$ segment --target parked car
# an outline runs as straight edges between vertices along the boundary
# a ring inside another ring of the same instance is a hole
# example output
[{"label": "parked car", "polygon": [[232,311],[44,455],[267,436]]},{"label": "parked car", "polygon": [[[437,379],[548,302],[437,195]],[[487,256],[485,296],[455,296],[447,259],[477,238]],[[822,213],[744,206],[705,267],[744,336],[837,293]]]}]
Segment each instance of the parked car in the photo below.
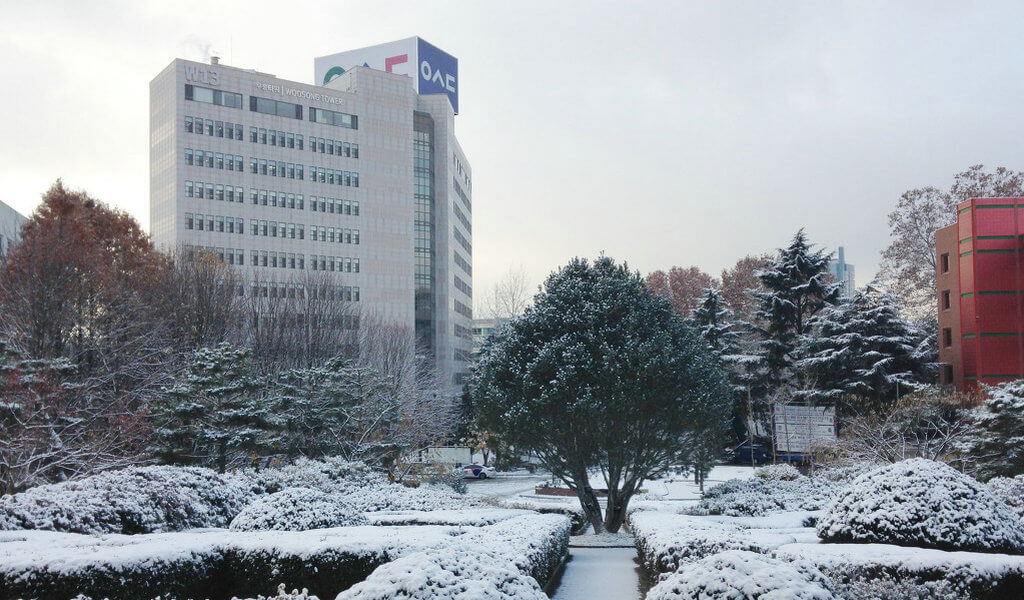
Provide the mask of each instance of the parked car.
[{"label": "parked car", "polygon": [[748,443],[744,443],[734,450],[733,463],[738,465],[763,464],[769,464],[772,460],[771,449],[761,445],[757,444],[752,445]]},{"label": "parked car", "polygon": [[471,464],[463,467],[464,478],[486,479],[495,475],[495,469],[491,466],[484,466],[476,464]]}]

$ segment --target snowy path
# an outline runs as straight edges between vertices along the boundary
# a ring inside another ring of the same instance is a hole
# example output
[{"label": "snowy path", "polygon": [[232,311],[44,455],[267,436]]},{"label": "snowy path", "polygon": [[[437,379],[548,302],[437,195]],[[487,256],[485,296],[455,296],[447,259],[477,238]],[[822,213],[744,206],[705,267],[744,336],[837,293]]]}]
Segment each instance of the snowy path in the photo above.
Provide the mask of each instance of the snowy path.
[{"label": "snowy path", "polygon": [[571,559],[567,564],[553,598],[558,600],[640,600],[645,590],[641,590],[640,575],[636,561],[637,553],[635,548],[590,548],[572,547],[570,551]]}]

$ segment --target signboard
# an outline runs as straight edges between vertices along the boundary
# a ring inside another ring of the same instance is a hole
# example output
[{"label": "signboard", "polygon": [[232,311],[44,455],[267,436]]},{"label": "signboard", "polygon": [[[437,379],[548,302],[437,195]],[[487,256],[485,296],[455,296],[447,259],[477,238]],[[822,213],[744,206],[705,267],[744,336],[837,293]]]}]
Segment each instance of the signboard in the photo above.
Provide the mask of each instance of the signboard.
[{"label": "signboard", "polygon": [[420,94],[434,94],[443,93],[448,96],[455,113],[459,112],[458,99],[458,62],[456,58],[418,37],[404,39],[314,59],[315,82],[319,85],[324,85],[354,66],[363,66],[413,78],[414,89]]},{"label": "signboard", "polygon": [[835,407],[779,406],[775,406],[773,414],[774,436],[777,451],[787,453],[806,453],[811,451],[813,446],[832,441],[836,439],[835,417]]}]

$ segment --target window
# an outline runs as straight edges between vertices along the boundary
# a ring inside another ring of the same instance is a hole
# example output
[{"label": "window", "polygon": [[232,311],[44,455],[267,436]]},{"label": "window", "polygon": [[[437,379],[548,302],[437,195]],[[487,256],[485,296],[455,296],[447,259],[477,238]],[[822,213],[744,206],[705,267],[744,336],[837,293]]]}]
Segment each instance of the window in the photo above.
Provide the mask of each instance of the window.
[{"label": "window", "polygon": [[301,119],[303,118],[301,105],[254,96],[250,96],[250,111],[290,118]]},{"label": "window", "polygon": [[[240,124],[235,124],[234,127],[235,133],[234,138],[238,140],[243,140],[243,126]],[[243,264],[240,259],[238,264]]]},{"label": "window", "polygon": [[185,98],[188,100],[207,103],[234,108],[241,108],[242,104],[242,95],[237,93],[228,92],[187,84],[185,86]]},{"label": "window", "polygon": [[206,161],[206,166],[209,168],[213,168],[214,164],[214,154],[215,153],[207,151],[205,155]]},{"label": "window", "polygon": [[[353,129],[358,129],[358,121],[357,116],[345,113],[310,107],[309,112],[309,120],[314,122],[333,125]],[[320,152],[324,151],[322,146]]]},{"label": "window", "polygon": [[[235,220],[237,233],[244,234],[244,219],[236,216]],[[241,259],[239,259],[239,264],[241,264]]]},{"label": "window", "polygon": [[206,191],[206,198],[209,199],[214,199],[214,185],[211,183],[205,185]]},{"label": "window", "polygon": [[[250,229],[252,233],[253,236],[258,235],[258,221],[255,219],[251,219],[250,222]],[[255,263],[255,259],[253,262]]]},{"label": "window", "polygon": [[185,228],[191,231],[194,227],[194,215],[191,213],[185,213]]},{"label": "window", "polygon": [[951,296],[949,290],[943,290],[942,293],[942,309],[946,310],[951,308]]},{"label": "window", "polygon": [[184,122],[184,126],[185,132],[189,133],[193,133],[193,118],[186,115]]},{"label": "window", "polygon": [[256,158],[250,158],[250,173],[255,174],[258,172],[258,163]]},{"label": "window", "polygon": [[204,227],[204,214],[196,214],[195,219],[195,228],[200,231],[203,231]]},{"label": "window", "polygon": [[948,348],[952,347],[952,332],[951,328],[944,328],[942,332],[943,336],[943,346]]},{"label": "window", "polygon": [[214,124],[213,120],[205,120],[206,130],[206,135],[213,136],[214,134]]},{"label": "window", "polygon": [[216,232],[225,232],[225,224],[224,217],[220,216],[216,216]]},{"label": "window", "polygon": [[953,366],[949,364],[940,364],[940,384],[950,384],[954,383],[953,378]]},{"label": "window", "polygon": [[296,137],[296,141],[297,143],[296,148],[299,150],[303,150],[303,136],[301,135],[297,135]]},{"label": "window", "polygon": [[276,144],[280,147],[286,147],[286,136],[285,132],[281,131],[278,131],[278,144]]},{"label": "window", "polygon": [[191,149],[186,148],[185,151],[185,164],[188,165],[193,165],[193,150]]},{"label": "window", "polygon": [[224,186],[218,183],[215,187],[215,199],[219,201],[224,201]]},{"label": "window", "polygon": [[258,141],[258,129],[255,127],[250,127],[250,142],[257,143]]},{"label": "window", "polygon": [[219,152],[215,154],[215,164],[217,169],[224,170],[224,155]]},{"label": "window", "polygon": [[224,136],[224,121],[215,121],[215,136],[223,138]]},{"label": "window", "polygon": [[359,148],[358,144],[352,144],[352,158],[359,158]]},{"label": "window", "polygon": [[949,253],[945,253],[940,256],[941,272],[945,273],[949,272],[950,264],[949,257]]},{"label": "window", "polygon": [[193,197],[193,182],[189,181],[185,181],[185,196],[188,197]]}]

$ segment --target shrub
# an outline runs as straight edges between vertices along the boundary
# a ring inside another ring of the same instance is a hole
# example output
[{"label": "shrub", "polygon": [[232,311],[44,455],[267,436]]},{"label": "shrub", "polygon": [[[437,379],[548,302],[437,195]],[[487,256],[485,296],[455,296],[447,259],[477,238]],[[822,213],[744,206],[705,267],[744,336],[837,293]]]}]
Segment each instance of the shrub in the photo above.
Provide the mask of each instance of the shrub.
[{"label": "shrub", "polygon": [[398,598],[413,600],[477,600],[481,598],[492,600],[547,600],[546,596],[534,579],[520,572],[510,560],[500,554],[464,547],[431,553],[425,552],[412,554],[379,567],[364,581],[339,594],[336,600],[390,600]]},{"label": "shrub", "polygon": [[734,516],[761,516],[775,512],[804,510],[811,511],[824,509],[838,492],[838,486],[828,480],[804,477],[794,480],[768,480],[756,477],[747,479],[726,481],[707,490],[702,500],[691,512],[695,514],[704,514]]},{"label": "shrub", "polygon": [[237,531],[270,530],[305,531],[305,530],[368,524],[367,519],[351,505],[323,492],[306,488],[288,488],[281,491],[259,498],[239,513],[230,524],[230,529]]},{"label": "shrub", "polygon": [[766,553],[783,544],[796,542],[790,535],[759,532],[755,535],[737,526],[708,519],[655,511],[634,511],[629,518],[629,529],[633,532],[639,555],[646,568],[652,573],[669,573],[675,571],[685,564],[728,550],[746,550],[761,553]]},{"label": "shrub", "polygon": [[14,495],[0,497],[0,529],[36,529],[93,534],[112,533],[132,534],[171,531],[202,527],[224,527],[248,504],[256,497],[256,485],[246,477],[239,475],[221,475],[209,469],[190,467],[150,466],[103,472],[80,480],[40,486]]},{"label": "shrub", "polygon": [[804,477],[793,465],[786,463],[780,464],[768,465],[757,468],[754,472],[754,476],[767,481],[792,481]]},{"label": "shrub", "polygon": [[1016,515],[981,484],[946,465],[925,459],[916,458],[879,468],[856,478],[817,523],[817,533],[824,541],[882,543],[928,547],[947,550],[1015,553],[1024,551],[1024,529]]},{"label": "shrub", "polygon": [[651,589],[646,596],[647,600],[763,600],[774,598],[790,600],[834,600],[831,582],[814,567],[806,562],[782,562],[754,552],[734,550],[713,555],[696,562],[688,564],[666,578]]},{"label": "shrub", "polygon": [[1013,478],[1003,477],[995,477],[987,482],[988,489],[998,498],[1004,502],[1024,521],[1024,475],[1019,475]]}]

